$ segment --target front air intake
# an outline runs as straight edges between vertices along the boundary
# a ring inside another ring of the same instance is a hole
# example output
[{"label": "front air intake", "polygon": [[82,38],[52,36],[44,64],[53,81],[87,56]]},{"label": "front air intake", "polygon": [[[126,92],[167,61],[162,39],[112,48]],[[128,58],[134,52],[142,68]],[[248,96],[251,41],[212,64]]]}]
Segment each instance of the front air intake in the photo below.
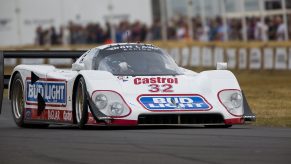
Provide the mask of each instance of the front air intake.
[{"label": "front air intake", "polygon": [[143,114],[138,116],[138,124],[223,124],[224,122],[223,116],[219,114]]}]

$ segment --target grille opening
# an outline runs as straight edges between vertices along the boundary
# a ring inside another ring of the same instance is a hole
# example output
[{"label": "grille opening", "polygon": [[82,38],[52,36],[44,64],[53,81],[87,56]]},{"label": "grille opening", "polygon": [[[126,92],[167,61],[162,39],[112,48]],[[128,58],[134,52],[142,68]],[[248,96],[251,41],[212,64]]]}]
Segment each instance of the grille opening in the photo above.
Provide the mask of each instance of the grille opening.
[{"label": "grille opening", "polygon": [[218,114],[140,114],[138,118],[138,124],[219,124],[224,123],[224,120],[222,115]]}]

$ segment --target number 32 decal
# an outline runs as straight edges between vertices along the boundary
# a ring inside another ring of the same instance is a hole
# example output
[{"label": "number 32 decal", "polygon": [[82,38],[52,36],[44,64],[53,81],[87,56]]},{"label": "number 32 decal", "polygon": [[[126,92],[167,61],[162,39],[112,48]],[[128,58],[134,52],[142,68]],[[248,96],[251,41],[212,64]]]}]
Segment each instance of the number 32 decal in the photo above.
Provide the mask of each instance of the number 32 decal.
[{"label": "number 32 decal", "polygon": [[161,84],[163,85],[155,84],[150,84],[149,87],[150,87],[149,91],[152,92],[173,92],[172,88],[174,87],[170,84]]}]

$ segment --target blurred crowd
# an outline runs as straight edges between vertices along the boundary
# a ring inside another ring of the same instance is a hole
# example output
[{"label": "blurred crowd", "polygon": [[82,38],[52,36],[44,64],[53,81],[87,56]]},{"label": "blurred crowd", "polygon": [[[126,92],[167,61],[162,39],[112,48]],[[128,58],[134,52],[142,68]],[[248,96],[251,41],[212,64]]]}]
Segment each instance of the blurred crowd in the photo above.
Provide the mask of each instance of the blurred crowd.
[{"label": "blurred crowd", "polygon": [[[170,40],[177,40],[190,39],[200,41],[224,41],[227,39],[225,34],[227,33],[228,39],[232,41],[237,40],[243,40],[243,28],[241,19],[228,19],[226,23],[228,25],[224,25],[222,18],[219,17],[208,19],[203,24],[199,17],[192,18],[192,39],[191,36],[186,17],[180,17],[174,19],[174,18],[167,22],[167,38]],[[74,44],[95,44],[112,43],[111,36],[110,24],[106,22],[105,26],[102,26],[98,23],[90,23],[86,25],[82,25],[74,22],[69,22],[68,26],[63,26],[59,28],[53,27],[47,28],[37,27],[36,32],[36,37],[35,41],[37,45],[51,45]],[[285,30],[289,31],[289,37],[291,32],[290,25],[288,30],[287,27],[283,22],[281,16],[275,16],[271,17],[265,17],[264,20],[257,17],[246,18],[246,34],[248,40],[269,41],[279,40],[277,41],[285,40]],[[139,21],[131,23],[128,21],[121,21],[118,25],[114,26],[115,42],[140,42],[156,40],[162,40],[162,26],[160,20],[154,20],[152,25],[148,26]]]},{"label": "blurred crowd", "polygon": [[[222,18],[218,17],[213,19],[208,19],[204,28],[199,18],[192,18],[193,24],[193,39],[201,41],[225,41],[226,37],[225,33],[227,33],[228,39],[232,41],[238,40],[237,41],[243,40],[244,31],[243,26],[242,19],[234,19],[236,18],[226,20],[226,27],[224,24]],[[285,40],[285,31],[289,32],[289,36],[291,36],[291,28],[287,29],[287,27],[283,22],[282,16],[274,16],[272,17],[266,17],[262,19],[259,17],[249,17],[245,19],[246,26],[245,33],[247,40],[254,41],[254,40],[259,41],[281,41]]]}]

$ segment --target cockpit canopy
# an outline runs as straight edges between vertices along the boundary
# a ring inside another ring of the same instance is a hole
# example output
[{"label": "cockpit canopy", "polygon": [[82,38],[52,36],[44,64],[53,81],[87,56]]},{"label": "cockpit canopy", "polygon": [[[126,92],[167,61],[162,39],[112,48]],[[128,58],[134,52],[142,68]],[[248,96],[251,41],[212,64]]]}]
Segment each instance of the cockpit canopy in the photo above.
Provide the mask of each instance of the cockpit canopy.
[{"label": "cockpit canopy", "polygon": [[159,48],[151,45],[141,44],[114,44],[116,45],[111,45],[102,49],[97,50],[90,52],[96,54],[92,56],[90,62],[92,62],[92,70],[99,70],[111,72],[113,75],[120,76],[143,76],[166,75],[178,75],[183,73],[174,61],[166,52]]}]

